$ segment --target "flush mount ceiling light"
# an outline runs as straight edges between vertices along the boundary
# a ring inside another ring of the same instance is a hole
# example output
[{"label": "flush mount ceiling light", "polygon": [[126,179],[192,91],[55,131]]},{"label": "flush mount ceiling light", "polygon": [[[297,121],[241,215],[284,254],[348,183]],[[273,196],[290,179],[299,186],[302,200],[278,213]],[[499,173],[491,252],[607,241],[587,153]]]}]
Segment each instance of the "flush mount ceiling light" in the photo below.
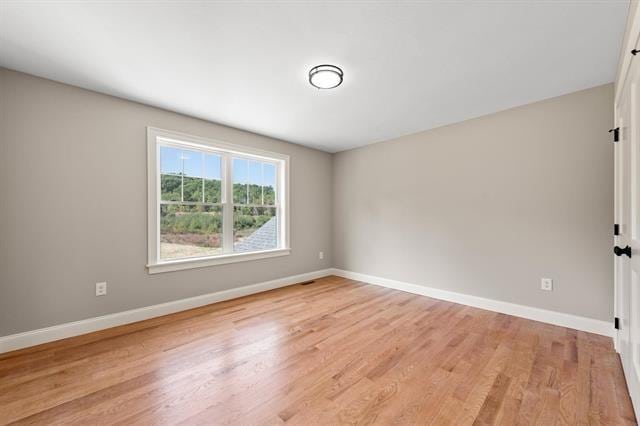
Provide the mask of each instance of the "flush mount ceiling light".
[{"label": "flush mount ceiling light", "polygon": [[343,72],[339,67],[332,65],[319,65],[312,68],[309,72],[309,80],[310,84],[319,89],[331,89],[340,85],[343,80]]}]

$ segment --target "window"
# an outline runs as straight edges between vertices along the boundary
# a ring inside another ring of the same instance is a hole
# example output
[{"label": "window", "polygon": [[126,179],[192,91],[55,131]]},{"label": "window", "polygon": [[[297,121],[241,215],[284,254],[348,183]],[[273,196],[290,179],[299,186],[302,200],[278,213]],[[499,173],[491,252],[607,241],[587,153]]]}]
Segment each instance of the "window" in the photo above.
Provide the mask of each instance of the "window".
[{"label": "window", "polygon": [[289,254],[288,237],[288,156],[263,151],[152,128],[148,128],[149,239],[148,269],[151,273],[168,271],[277,256]]}]

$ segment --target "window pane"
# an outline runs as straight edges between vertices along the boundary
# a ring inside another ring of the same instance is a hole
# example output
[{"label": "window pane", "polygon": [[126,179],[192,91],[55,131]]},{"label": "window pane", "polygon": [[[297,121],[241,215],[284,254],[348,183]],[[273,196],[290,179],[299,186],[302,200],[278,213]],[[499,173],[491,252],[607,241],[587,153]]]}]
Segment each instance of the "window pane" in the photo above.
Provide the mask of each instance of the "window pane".
[{"label": "window pane", "polygon": [[172,174],[177,175],[182,172],[182,167],[180,159],[181,155],[181,150],[177,148],[170,147],[164,146],[160,146],[160,161],[161,163],[160,168],[162,174]]},{"label": "window pane", "polygon": [[276,177],[276,169],[275,165],[268,163],[263,163],[263,173],[264,205],[275,205],[275,199]]},{"label": "window pane", "polygon": [[183,192],[184,197],[183,201],[192,202],[203,202],[203,179],[198,177],[191,177],[185,176],[183,182],[184,187]]},{"label": "window pane", "polygon": [[217,155],[205,155],[205,166],[204,175],[205,179],[204,186],[204,201],[207,203],[221,203],[221,157]]},{"label": "window pane", "polygon": [[249,171],[248,188],[249,204],[255,204],[262,205],[262,163],[254,161],[249,161]]},{"label": "window pane", "polygon": [[203,153],[195,151],[187,150],[182,150],[181,157],[182,165],[182,169],[185,176],[196,177],[204,178],[203,171]]},{"label": "window pane", "polygon": [[237,204],[247,204],[247,193],[248,171],[248,160],[235,158],[233,160],[233,202]]},{"label": "window pane", "polygon": [[256,207],[236,206],[234,209],[234,252],[244,252],[264,250],[277,248],[278,243],[276,209],[272,207]]},{"label": "window pane", "polygon": [[211,180],[205,179],[205,203],[221,203],[221,180]]},{"label": "window pane", "polygon": [[178,175],[162,174],[161,177],[161,201],[181,201],[181,191],[182,177]]},{"label": "window pane", "polygon": [[219,155],[211,154],[205,154],[204,174],[205,172],[204,177],[208,179],[212,179],[219,180],[221,179],[221,158]]},{"label": "window pane", "polygon": [[161,146],[160,151],[161,190],[161,199],[164,201],[181,201],[181,163],[179,159],[181,155],[181,150],[173,147]]},{"label": "window pane", "polygon": [[222,253],[222,208],[218,206],[161,205],[160,242],[160,258],[165,260],[191,257],[216,255]]}]

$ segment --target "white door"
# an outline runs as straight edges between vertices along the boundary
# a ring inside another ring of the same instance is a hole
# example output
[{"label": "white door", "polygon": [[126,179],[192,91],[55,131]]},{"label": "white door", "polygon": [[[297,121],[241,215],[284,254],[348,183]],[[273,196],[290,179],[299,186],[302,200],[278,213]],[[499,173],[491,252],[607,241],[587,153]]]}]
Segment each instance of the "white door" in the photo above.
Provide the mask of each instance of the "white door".
[{"label": "white door", "polygon": [[616,124],[619,129],[619,141],[615,143],[615,193],[616,197],[615,214],[616,222],[619,226],[619,235],[614,237],[616,306],[616,316],[620,322],[616,338],[616,347],[620,354],[630,395],[638,418],[640,413],[640,56],[631,60],[628,72],[623,80],[619,82],[622,86],[615,104]]}]

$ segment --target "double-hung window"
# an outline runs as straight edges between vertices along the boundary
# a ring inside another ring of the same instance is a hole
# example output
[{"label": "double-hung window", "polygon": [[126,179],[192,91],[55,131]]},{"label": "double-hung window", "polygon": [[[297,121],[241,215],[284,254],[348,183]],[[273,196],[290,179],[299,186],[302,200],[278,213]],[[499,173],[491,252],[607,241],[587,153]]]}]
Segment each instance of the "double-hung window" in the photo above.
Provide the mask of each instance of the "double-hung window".
[{"label": "double-hung window", "polygon": [[288,233],[288,156],[148,127],[148,172],[149,210],[148,269],[152,273],[279,256],[289,254]]}]

